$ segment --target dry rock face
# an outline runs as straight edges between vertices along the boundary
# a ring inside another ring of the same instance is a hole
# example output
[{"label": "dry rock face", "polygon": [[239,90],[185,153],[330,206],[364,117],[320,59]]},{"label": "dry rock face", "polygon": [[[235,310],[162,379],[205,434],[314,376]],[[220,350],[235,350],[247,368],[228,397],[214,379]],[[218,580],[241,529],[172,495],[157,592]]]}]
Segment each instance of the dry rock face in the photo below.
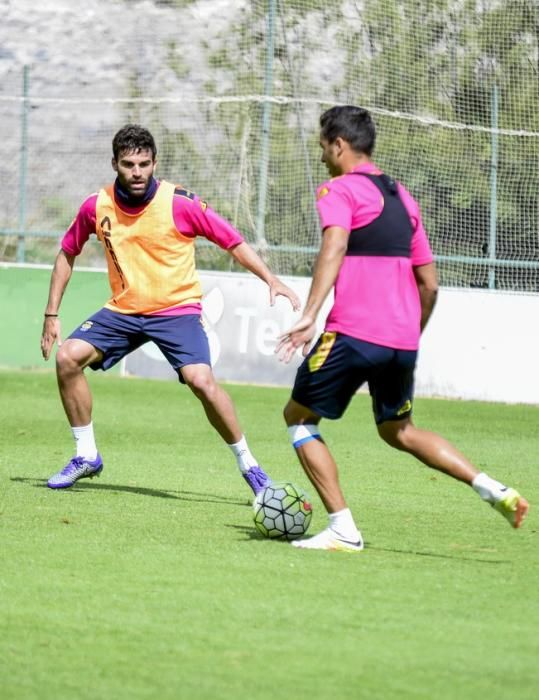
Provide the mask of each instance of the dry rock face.
[{"label": "dry rock face", "polygon": [[[0,119],[3,135],[0,146],[13,188],[0,193],[0,229],[15,228],[20,224],[20,197],[24,199],[25,229],[36,230],[53,226],[54,212],[48,212],[47,207],[71,209],[104,180],[110,179],[110,140],[115,130],[129,119],[146,122],[155,114],[155,106],[145,102],[128,102],[134,97],[192,100],[203,94],[206,81],[215,78],[215,68],[208,65],[208,60],[226,40],[229,27],[248,10],[246,0],[200,0],[177,7],[175,3],[146,0],[39,0],[1,0],[2,21],[0,25]],[[159,118],[172,129],[177,127],[179,102],[159,107]],[[21,102],[24,66],[28,66],[28,101],[25,105]],[[25,119],[27,132],[26,151],[22,145]]]}]

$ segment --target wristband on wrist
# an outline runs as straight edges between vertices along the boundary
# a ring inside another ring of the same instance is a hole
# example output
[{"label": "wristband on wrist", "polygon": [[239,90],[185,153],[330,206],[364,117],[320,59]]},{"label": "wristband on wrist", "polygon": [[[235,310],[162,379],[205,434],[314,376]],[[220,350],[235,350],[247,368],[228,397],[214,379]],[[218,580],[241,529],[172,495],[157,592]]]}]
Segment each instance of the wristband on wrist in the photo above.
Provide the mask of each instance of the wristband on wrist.
[{"label": "wristband on wrist", "polygon": [[58,317],[58,314],[55,314],[45,313],[44,316],[44,317],[48,318],[46,317]]}]

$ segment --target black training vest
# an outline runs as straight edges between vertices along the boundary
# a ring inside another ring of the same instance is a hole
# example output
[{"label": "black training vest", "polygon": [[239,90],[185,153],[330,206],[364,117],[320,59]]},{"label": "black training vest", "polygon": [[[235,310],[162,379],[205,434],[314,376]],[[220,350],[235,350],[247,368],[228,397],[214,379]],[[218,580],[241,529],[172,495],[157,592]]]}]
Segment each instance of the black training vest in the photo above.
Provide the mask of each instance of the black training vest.
[{"label": "black training vest", "polygon": [[399,195],[396,181],[384,174],[376,175],[359,172],[353,172],[349,174],[365,177],[375,184],[382,194],[384,201],[383,209],[379,216],[367,225],[353,229],[350,233],[346,256],[411,257],[411,244],[413,229],[409,215]]}]

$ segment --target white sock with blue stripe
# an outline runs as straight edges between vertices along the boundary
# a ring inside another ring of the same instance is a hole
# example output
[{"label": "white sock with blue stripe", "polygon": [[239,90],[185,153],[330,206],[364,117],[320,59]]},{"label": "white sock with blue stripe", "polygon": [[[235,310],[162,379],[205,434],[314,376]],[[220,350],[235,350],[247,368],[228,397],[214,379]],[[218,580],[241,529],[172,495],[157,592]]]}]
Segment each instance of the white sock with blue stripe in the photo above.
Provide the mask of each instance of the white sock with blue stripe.
[{"label": "white sock with blue stripe", "polygon": [[314,424],[303,424],[299,425],[293,425],[288,427],[288,432],[292,446],[296,449],[302,445],[314,439],[321,440],[320,432],[318,426]]}]

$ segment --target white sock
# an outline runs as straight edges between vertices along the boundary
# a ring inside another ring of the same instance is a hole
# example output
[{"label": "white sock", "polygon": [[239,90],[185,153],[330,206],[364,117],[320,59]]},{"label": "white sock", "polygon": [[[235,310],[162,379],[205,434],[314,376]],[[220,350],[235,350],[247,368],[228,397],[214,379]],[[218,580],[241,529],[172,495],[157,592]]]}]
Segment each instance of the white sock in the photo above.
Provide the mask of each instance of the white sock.
[{"label": "white sock", "polygon": [[246,442],[245,436],[242,436],[239,442],[233,444],[229,444],[229,446],[236,458],[238,466],[241,472],[244,473],[249,470],[250,467],[254,466],[258,466],[258,462],[252,454]]},{"label": "white sock", "polygon": [[72,427],[72,431],[76,446],[76,456],[80,456],[92,461],[96,459],[97,453],[97,449],[94,435],[93,424],[91,421],[90,424],[86,426],[82,426]]},{"label": "white sock", "polygon": [[507,487],[503,484],[491,478],[485,473],[481,472],[472,480],[472,487],[479,495],[482,499],[492,503],[498,502],[504,497]]},{"label": "white sock", "polygon": [[349,508],[345,508],[345,509],[329,514],[330,527],[333,531],[344,539],[355,542],[362,538],[361,536]]}]

